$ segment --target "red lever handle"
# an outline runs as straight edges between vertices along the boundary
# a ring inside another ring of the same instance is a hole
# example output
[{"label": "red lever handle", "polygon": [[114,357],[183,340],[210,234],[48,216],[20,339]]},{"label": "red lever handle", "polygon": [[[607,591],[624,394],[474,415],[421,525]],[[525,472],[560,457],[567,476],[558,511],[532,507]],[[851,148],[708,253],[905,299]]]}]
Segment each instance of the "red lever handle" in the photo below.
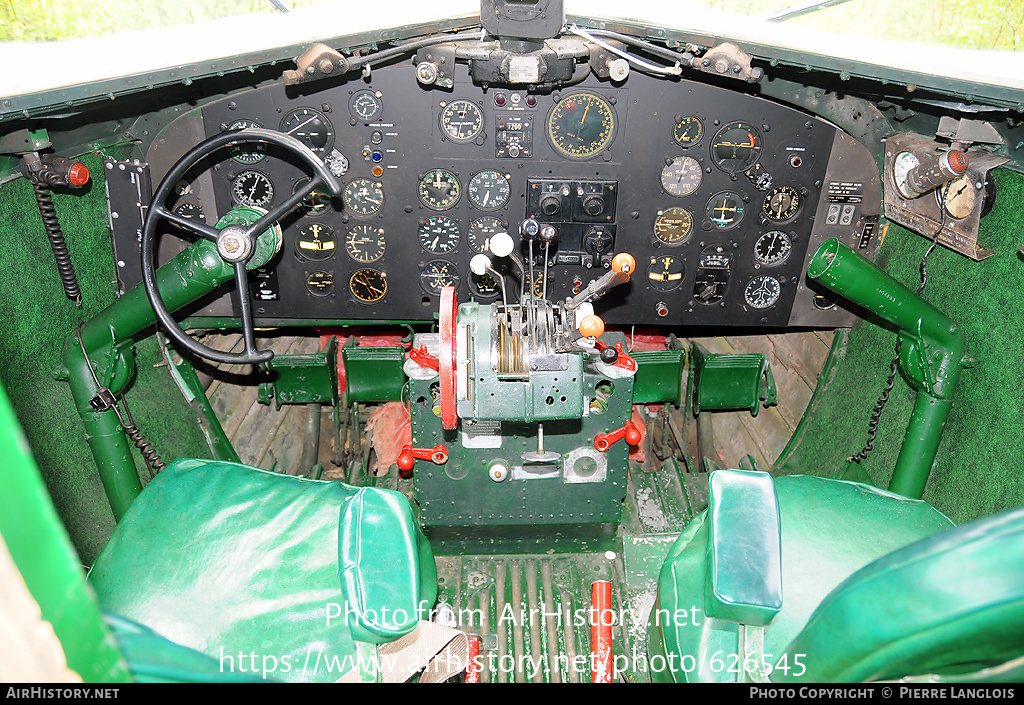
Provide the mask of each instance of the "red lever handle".
[{"label": "red lever handle", "polygon": [[639,444],[642,437],[641,432],[631,420],[625,423],[622,427],[606,434],[596,434],[594,442],[594,446],[597,450],[602,452],[607,451],[612,444],[625,437],[627,443],[634,446]]},{"label": "red lever handle", "polygon": [[438,465],[442,465],[446,463],[448,459],[448,453],[447,449],[443,444],[439,444],[433,448],[413,448],[410,444],[406,444],[397,459],[397,464],[401,470],[408,471],[412,469],[415,459],[429,460]]},{"label": "red lever handle", "polygon": [[435,371],[439,371],[439,360],[428,352],[425,345],[421,345],[420,349],[412,348],[409,353],[410,358],[422,367],[433,369]]},{"label": "red lever handle", "polygon": [[[637,365],[635,359],[625,353],[621,343],[616,343],[615,348],[618,354],[618,358],[613,365],[631,371],[637,371]],[[599,351],[610,347],[598,340],[594,342],[596,347]]]}]

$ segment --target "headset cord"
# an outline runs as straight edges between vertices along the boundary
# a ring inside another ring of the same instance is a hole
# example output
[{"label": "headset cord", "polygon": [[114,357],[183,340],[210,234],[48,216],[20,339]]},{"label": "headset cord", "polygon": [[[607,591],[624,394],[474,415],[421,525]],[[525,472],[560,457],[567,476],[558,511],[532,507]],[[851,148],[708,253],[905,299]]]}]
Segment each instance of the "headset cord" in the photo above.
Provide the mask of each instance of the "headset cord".
[{"label": "headset cord", "polygon": [[[884,388],[871,413],[868,425],[868,436],[865,446],[857,453],[847,458],[847,462],[859,462],[865,459],[872,450],[882,412],[888,401],[891,392],[894,386],[899,362],[899,356],[900,344],[897,338],[895,355],[890,364],[890,372]],[[941,233],[945,225],[946,217],[946,210],[941,186],[938,192],[940,215],[939,226],[933,235],[930,245],[923,256],[919,268],[921,282],[915,293],[919,296],[923,291],[927,282],[927,259],[936,247]]]}]

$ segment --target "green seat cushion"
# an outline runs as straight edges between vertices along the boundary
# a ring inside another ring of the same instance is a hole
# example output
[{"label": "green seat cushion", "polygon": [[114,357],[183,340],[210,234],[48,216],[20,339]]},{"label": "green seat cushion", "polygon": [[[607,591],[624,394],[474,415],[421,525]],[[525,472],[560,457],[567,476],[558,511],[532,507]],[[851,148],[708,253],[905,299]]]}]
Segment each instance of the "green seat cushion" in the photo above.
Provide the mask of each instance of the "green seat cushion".
[{"label": "green seat cushion", "polygon": [[753,625],[767,625],[782,608],[782,590],[779,512],[772,478],[767,473],[735,470],[720,470],[712,473],[709,479],[709,518],[708,574],[705,612],[710,617]]},{"label": "green seat cushion", "polygon": [[303,681],[334,681],[354,665],[355,640],[384,642],[411,631],[418,622],[417,608],[432,605],[436,595],[436,574],[429,546],[415,525],[408,503],[400,493],[278,475],[235,463],[181,459],[167,466],[134,502],[93,567],[89,576],[104,609],[146,626],[174,642],[216,658],[225,669],[253,668],[250,653],[259,656],[255,663],[274,667],[270,677]]},{"label": "green seat cushion", "polygon": [[[862,484],[807,476],[787,476],[775,480],[781,526],[783,608],[764,630],[764,651],[777,659],[805,625],[813,611],[831,590],[861,567],[903,546],[952,526],[952,522],[929,505]],[[709,531],[706,512],[693,520],[671,549],[659,577],[658,603],[652,612],[650,627],[650,654],[663,656],[670,666],[652,675],[661,680],[699,682],[735,682],[739,624],[707,616],[705,604]]]},{"label": "green seat cushion", "polygon": [[[878,560],[849,577],[823,601],[787,652],[808,654],[806,679],[840,681],[887,680],[922,674],[956,675],[988,669],[1024,656],[1024,507],[983,519],[928,537]],[[787,680],[786,674],[780,672],[778,680]]]}]

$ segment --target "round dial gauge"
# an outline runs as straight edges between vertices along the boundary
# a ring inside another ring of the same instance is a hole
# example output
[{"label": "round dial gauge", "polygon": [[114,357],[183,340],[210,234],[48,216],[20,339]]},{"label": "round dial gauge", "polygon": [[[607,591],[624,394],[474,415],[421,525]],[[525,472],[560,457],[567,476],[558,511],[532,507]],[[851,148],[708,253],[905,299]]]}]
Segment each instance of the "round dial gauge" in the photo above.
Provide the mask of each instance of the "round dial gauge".
[{"label": "round dial gauge", "polygon": [[330,227],[316,223],[306,225],[300,229],[296,250],[301,256],[308,260],[317,261],[325,260],[333,256],[336,250],[336,243],[333,231]]},{"label": "round dial gauge", "polygon": [[353,260],[363,263],[369,263],[379,260],[385,252],[386,243],[383,229],[369,224],[359,224],[352,228],[347,235],[345,243],[346,251]]},{"label": "round dial gauge", "polygon": [[174,213],[191,220],[202,222],[206,222],[205,214],[202,208],[199,204],[189,201],[187,201],[180,204],[174,209]]},{"label": "round dial gauge", "polygon": [[459,276],[455,265],[445,260],[433,260],[427,264],[420,276],[420,282],[425,291],[434,295],[440,295],[442,289],[447,286],[458,286]]},{"label": "round dial gauge", "polygon": [[[266,145],[262,143],[247,142],[243,144],[233,144],[229,145],[229,151],[234,159],[239,162],[245,164],[253,164],[263,159],[265,155],[265,149]],[[262,125],[252,120],[243,119],[235,121],[228,126],[227,130],[237,130],[249,128],[262,128]]]},{"label": "round dial gauge", "polygon": [[801,201],[798,191],[790,186],[780,186],[772,189],[766,196],[762,205],[762,215],[769,220],[776,221],[788,220],[794,216],[799,208]]},{"label": "round dial gauge", "polygon": [[232,196],[237,204],[245,206],[252,206],[264,208],[270,204],[274,195],[274,186],[268,177],[259,171],[247,170],[236,175],[232,181]]},{"label": "round dial gauge", "polygon": [[689,156],[680,156],[675,158],[662,169],[661,182],[664,190],[672,196],[688,196],[698,189],[702,181],[702,168],[697,160]]},{"label": "round dial gauge", "polygon": [[902,194],[910,171],[920,165],[919,159],[912,152],[901,152],[895,158],[892,165],[893,177],[895,184]]},{"label": "round dial gauge", "polygon": [[443,169],[434,169],[429,171],[420,179],[418,190],[419,200],[425,207],[438,211],[450,209],[456,205],[461,195],[461,189],[457,177],[452,173]]},{"label": "round dial gauge", "polygon": [[706,215],[716,229],[721,230],[728,230],[734,228],[742,221],[744,213],[744,204],[742,198],[734,192],[721,192],[710,199],[706,207]]},{"label": "round dial gauge", "polygon": [[509,177],[495,170],[485,170],[474,175],[467,184],[467,193],[470,203],[479,210],[488,211],[498,210],[508,204],[511,191]]},{"label": "round dial gauge", "polygon": [[692,231],[693,220],[689,211],[680,207],[675,207],[659,212],[654,222],[654,233],[658,240],[668,244],[680,244],[686,241]]},{"label": "round dial gauge", "polygon": [[948,215],[956,219],[962,219],[970,215],[974,208],[976,197],[975,188],[970,174],[964,174],[936,190],[936,197],[940,204],[946,211]]},{"label": "round dial gauge", "polygon": [[735,173],[745,171],[754,165],[759,159],[762,147],[760,133],[751,125],[741,122],[735,122],[727,125],[718,132],[712,143],[711,152],[712,159],[717,166],[728,173]]},{"label": "round dial gauge", "polygon": [[281,132],[293,136],[319,154],[326,154],[334,144],[333,126],[327,117],[319,111],[309,108],[299,108],[288,113],[282,120],[280,127]]},{"label": "round dial gauge", "polygon": [[507,227],[502,221],[497,218],[489,217],[483,217],[473,220],[470,224],[468,232],[467,240],[470,247],[474,252],[483,253],[487,253],[489,249],[489,242],[491,237],[498,232],[507,232]]},{"label": "round dial gauge", "polygon": [[451,252],[458,247],[461,236],[458,224],[452,219],[445,216],[432,216],[424,221],[419,228],[419,237],[420,243],[424,250],[432,252]]},{"label": "round dial gauge", "polygon": [[357,178],[348,183],[344,188],[342,196],[345,209],[351,214],[359,216],[371,216],[381,212],[384,206],[384,194],[381,184],[366,178]]},{"label": "round dial gauge", "polygon": [[683,146],[689,146],[698,143],[703,136],[704,130],[702,122],[696,116],[684,116],[675,126],[673,132],[673,137],[676,142]]},{"label": "round dial gauge", "polygon": [[652,288],[663,291],[675,289],[681,284],[684,272],[684,266],[681,260],[673,256],[661,256],[652,259],[648,271],[648,282]]},{"label": "round dial gauge", "polygon": [[781,284],[775,277],[767,275],[761,275],[750,280],[744,288],[744,299],[749,306],[756,309],[765,309],[771,307],[779,300],[781,292]]},{"label": "round dial gauge", "polygon": [[350,111],[353,117],[364,122],[371,122],[377,119],[381,116],[383,109],[380,93],[371,90],[366,89],[355,92],[352,96],[349,103]]},{"label": "round dial gauge", "polygon": [[472,272],[469,279],[470,287],[474,294],[482,298],[491,298],[497,296],[500,292],[500,286],[491,274],[487,273],[483,275],[478,275]]},{"label": "round dial gauge", "polygon": [[609,146],[613,138],[616,126],[614,113],[608,101],[594,94],[583,92],[574,92],[560,99],[554,107],[547,120],[547,132],[550,140],[556,151],[562,155],[571,159],[588,159],[599,154]]},{"label": "round dial gauge", "polygon": [[792,243],[789,235],[781,231],[771,231],[761,235],[755,243],[753,250],[754,260],[761,264],[771,266],[783,263],[789,256],[792,250]]},{"label": "round dial gauge", "polygon": [[319,271],[306,274],[306,287],[308,292],[314,296],[323,297],[330,295],[334,287],[334,279],[332,274],[328,272]]},{"label": "round dial gauge", "polygon": [[364,303],[375,303],[383,299],[387,292],[387,282],[385,273],[372,269],[358,269],[349,279],[349,289],[355,299]]},{"label": "round dial gauge", "polygon": [[[307,214],[312,215],[320,214],[329,207],[332,195],[327,189],[319,188],[308,193],[302,201],[303,208]],[[307,187],[312,177],[303,177],[297,181],[293,189],[293,194]]]},{"label": "round dial gauge", "polygon": [[464,99],[458,99],[447,103],[442,109],[439,120],[441,130],[443,135],[454,142],[461,143],[473,142],[483,131],[484,120],[482,111],[475,103]]}]

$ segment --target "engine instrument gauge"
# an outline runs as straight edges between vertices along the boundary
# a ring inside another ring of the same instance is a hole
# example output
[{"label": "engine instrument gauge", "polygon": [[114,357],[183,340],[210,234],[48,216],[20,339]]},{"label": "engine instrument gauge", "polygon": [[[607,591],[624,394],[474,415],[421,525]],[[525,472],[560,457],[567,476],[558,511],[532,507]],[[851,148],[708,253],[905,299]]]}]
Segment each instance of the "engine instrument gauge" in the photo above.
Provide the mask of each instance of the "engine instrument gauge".
[{"label": "engine instrument gauge", "polygon": [[648,269],[648,282],[652,288],[663,291],[668,291],[676,288],[681,285],[684,272],[684,266],[681,260],[673,256],[660,256],[651,258],[651,263]]},{"label": "engine instrument gauge", "polygon": [[973,212],[976,196],[973,180],[970,174],[964,174],[936,190],[936,199],[949,216],[959,220],[965,218]]},{"label": "engine instrument gauge", "polygon": [[428,208],[439,211],[449,209],[455,206],[461,197],[461,188],[457,178],[452,172],[442,169],[433,169],[425,173],[419,182],[418,193],[420,202]]},{"label": "engine instrument gauge", "polygon": [[364,303],[375,303],[383,299],[387,292],[387,281],[385,273],[373,269],[363,268],[353,273],[349,281],[349,289],[355,299]]},{"label": "engine instrument gauge", "polygon": [[483,253],[487,253],[489,249],[489,243],[491,236],[499,232],[506,232],[507,228],[506,224],[497,218],[491,217],[482,217],[471,221],[469,228],[467,238],[468,243],[470,247],[474,252]]},{"label": "engine instrument gauge", "polygon": [[491,274],[487,273],[483,275],[478,275],[472,272],[469,278],[470,288],[476,295],[482,298],[492,298],[497,296],[500,292],[500,286]]},{"label": "engine instrument gauge", "polygon": [[792,250],[792,244],[790,236],[782,231],[777,230],[762,234],[754,244],[753,255],[755,262],[768,266],[779,265],[787,260]]},{"label": "engine instrument gauge", "polygon": [[[262,143],[247,142],[238,144],[229,144],[228,148],[231,155],[236,161],[245,164],[253,164],[258,162],[264,158],[266,145]],[[249,128],[262,128],[262,125],[252,120],[245,119],[238,120],[228,125],[227,130],[239,130]]]},{"label": "engine instrument gauge", "polygon": [[432,216],[424,221],[421,225],[418,232],[420,243],[424,250],[432,252],[450,252],[456,249],[460,243],[461,234],[458,224],[448,216]]},{"label": "engine instrument gauge", "polygon": [[654,233],[657,239],[667,244],[677,245],[686,241],[692,232],[693,219],[689,211],[680,207],[673,207],[659,212],[654,222]]},{"label": "engine instrument gauge", "polygon": [[332,292],[334,287],[334,278],[331,273],[322,271],[317,271],[306,274],[306,288],[308,292],[314,296],[321,297],[329,296]]},{"label": "engine instrument gauge", "polygon": [[484,170],[472,176],[467,185],[467,195],[471,204],[479,210],[488,211],[497,210],[506,206],[509,202],[511,191],[509,178],[497,170]]},{"label": "engine instrument gauge", "polygon": [[688,196],[698,189],[702,181],[703,175],[701,166],[697,160],[689,156],[677,156],[664,167],[661,174],[661,182],[664,190],[672,196]]},{"label": "engine instrument gauge", "polygon": [[270,204],[274,195],[274,188],[270,179],[264,174],[258,171],[248,170],[237,174],[232,181],[231,194],[236,203],[240,205],[264,208]]},{"label": "engine instrument gauge", "polygon": [[735,122],[727,125],[719,131],[712,142],[711,151],[711,156],[716,166],[730,174],[745,171],[754,165],[759,159],[762,147],[760,133],[751,125],[741,122]]},{"label": "engine instrument gauge", "polygon": [[704,133],[704,128],[702,123],[698,117],[690,115],[682,117],[680,121],[675,125],[673,132],[673,139],[680,145],[686,147],[698,143],[701,139]]},{"label": "engine instrument gauge", "polygon": [[457,286],[460,278],[454,264],[445,260],[433,260],[426,265],[420,276],[420,283],[424,290],[433,295],[440,295],[442,289],[447,286]]},{"label": "engine instrument gauge", "polygon": [[191,220],[195,220],[201,222],[206,222],[205,214],[201,206],[197,203],[190,201],[184,201],[174,208],[174,213]]},{"label": "engine instrument gauge", "polygon": [[715,195],[708,201],[705,212],[713,227],[719,230],[728,230],[736,227],[742,221],[744,214],[744,204],[742,198],[736,193],[727,191]]},{"label": "engine instrument gauge", "polygon": [[303,226],[299,231],[299,238],[295,249],[303,258],[313,261],[323,261],[333,256],[336,251],[336,243],[333,230],[329,226],[315,223]]},{"label": "engine instrument gauge", "polygon": [[799,192],[793,186],[779,186],[772,189],[766,196],[762,204],[762,215],[770,221],[783,221],[792,218],[798,211],[801,201]]},{"label": "engine instrument gauge", "polygon": [[344,188],[342,196],[345,209],[353,215],[366,217],[380,213],[384,206],[384,194],[381,184],[366,178],[356,178],[349,182]]},{"label": "engine instrument gauge", "polygon": [[349,231],[345,243],[346,251],[353,260],[363,263],[369,263],[379,260],[385,253],[386,243],[383,229],[369,224],[360,224],[355,226]]},{"label": "engine instrument gauge", "polygon": [[322,112],[309,108],[299,108],[288,113],[282,120],[280,127],[281,132],[293,136],[309,147],[315,152],[322,155],[330,150],[334,142],[333,126],[330,121]]},{"label": "engine instrument gauge", "polygon": [[749,306],[756,309],[765,309],[777,304],[781,294],[781,285],[778,279],[769,275],[761,275],[755,277],[748,282],[744,289],[744,299]]},{"label": "engine instrument gauge", "polygon": [[594,94],[586,92],[574,92],[563,97],[556,103],[547,120],[547,134],[553,146],[558,153],[571,159],[589,159],[601,153],[611,144],[616,128],[615,115],[609,102]]},{"label": "engine instrument gauge", "polygon": [[349,102],[349,107],[351,115],[355,118],[364,122],[368,123],[378,119],[382,115],[383,108],[380,93],[369,89],[364,89],[358,91],[353,94]]},{"label": "engine instrument gauge", "polygon": [[484,120],[482,110],[474,103],[465,99],[456,99],[444,105],[439,118],[439,122],[442,133],[445,137],[456,143],[466,143],[474,141],[483,131]]}]

